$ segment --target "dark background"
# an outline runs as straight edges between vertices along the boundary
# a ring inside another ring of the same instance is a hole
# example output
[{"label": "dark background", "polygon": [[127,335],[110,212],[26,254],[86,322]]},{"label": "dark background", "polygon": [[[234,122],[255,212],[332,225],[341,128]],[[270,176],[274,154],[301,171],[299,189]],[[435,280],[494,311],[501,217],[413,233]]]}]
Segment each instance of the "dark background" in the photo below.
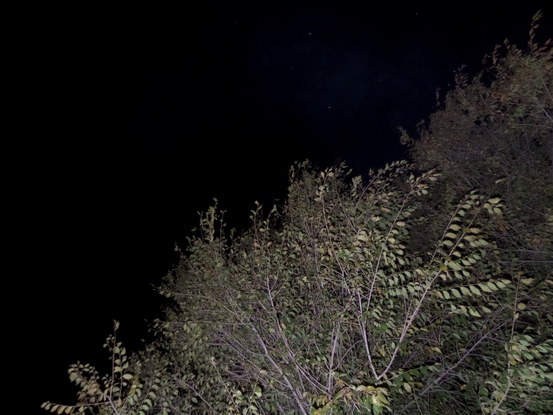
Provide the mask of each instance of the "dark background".
[{"label": "dark background", "polygon": [[320,3],[310,6],[221,6],[214,2],[202,9],[164,10],[129,10],[50,8],[15,11],[6,18],[12,25],[4,52],[11,70],[4,83],[9,94],[3,155],[8,253],[5,338],[14,394],[21,392],[32,411],[45,399],[73,403],[74,391],[66,377],[67,366],[78,360],[102,365],[108,356],[101,346],[112,328],[112,319],[121,320],[121,336],[134,349],[147,334],[145,321],[159,316],[160,301],[152,289],[175,263],[175,241],[182,245],[198,218],[197,211],[206,209],[217,196],[231,226],[243,229],[255,199],[267,205],[286,196],[287,172],[292,163],[308,158],[322,168],[344,160],[358,175],[404,156],[397,127],[402,126],[414,135],[417,123],[435,109],[436,89],[446,90],[461,64],[474,72],[484,56],[507,37],[519,45],[525,45],[532,15],[540,8],[545,12],[540,36],[551,37],[552,9],[538,2],[491,8],[466,6],[429,7],[421,5],[378,9],[341,2]]}]

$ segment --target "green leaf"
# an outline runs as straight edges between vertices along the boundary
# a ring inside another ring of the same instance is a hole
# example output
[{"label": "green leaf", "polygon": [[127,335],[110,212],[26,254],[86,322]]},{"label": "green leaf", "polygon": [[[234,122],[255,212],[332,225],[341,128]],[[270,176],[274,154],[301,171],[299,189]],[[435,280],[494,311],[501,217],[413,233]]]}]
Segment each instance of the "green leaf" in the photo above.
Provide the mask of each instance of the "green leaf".
[{"label": "green leaf", "polygon": [[366,232],[364,231],[363,231],[357,235],[357,239],[365,242],[369,241],[369,238]]},{"label": "green leaf", "polygon": [[469,287],[470,291],[475,294],[479,296],[483,295],[482,294],[478,288],[476,286],[472,285],[470,286]]},{"label": "green leaf", "polygon": [[254,392],[255,394],[258,398],[262,396],[262,391],[260,387],[261,386],[256,386]]},{"label": "green leaf", "polygon": [[461,271],[463,268],[458,263],[454,261],[449,261],[447,265],[452,269],[456,271]]},{"label": "green leaf", "polygon": [[492,291],[488,286],[487,284],[483,283],[479,283],[478,285],[482,291],[483,291],[487,293],[491,293]]},{"label": "green leaf", "polygon": [[481,316],[477,310],[472,307],[469,307],[468,312],[469,310],[470,315],[477,317],[481,317]]},{"label": "green leaf", "polygon": [[460,289],[462,294],[466,295],[470,295],[471,294],[470,290],[463,286],[461,286]]}]

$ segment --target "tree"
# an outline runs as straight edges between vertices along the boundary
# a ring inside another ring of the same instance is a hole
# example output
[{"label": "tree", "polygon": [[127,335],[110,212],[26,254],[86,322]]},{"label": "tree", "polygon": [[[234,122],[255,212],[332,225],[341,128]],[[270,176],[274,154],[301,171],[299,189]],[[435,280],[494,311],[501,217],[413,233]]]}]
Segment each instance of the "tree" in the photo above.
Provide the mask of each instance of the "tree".
[{"label": "tree", "polygon": [[[275,208],[264,218],[259,205],[252,213],[252,228],[239,237],[225,237],[224,227],[214,206],[201,218],[200,235],[189,240],[189,248],[161,292],[175,299],[176,306],[158,326],[160,340],[138,358],[137,369],[126,378],[130,381],[140,374],[138,385],[157,385],[148,401],[121,397],[119,406],[108,405],[106,393],[101,394],[103,406],[85,406],[89,409],[110,409],[116,413],[249,413],[256,414],[287,413],[349,414],[411,411],[414,404],[422,413],[469,412],[499,413],[498,409],[524,407],[526,411],[538,413],[551,404],[551,339],[539,324],[520,323],[533,281],[500,268],[494,243],[487,240],[483,230],[490,217],[502,214],[503,204],[497,198],[487,200],[474,191],[460,201],[430,256],[417,256],[407,250],[411,217],[439,175],[431,171],[416,177],[407,162],[397,162],[372,175],[369,184],[363,187],[359,176],[347,182],[344,166],[317,172],[304,163],[292,170],[288,201],[280,215]],[[538,320],[544,317],[529,310]],[[80,382],[89,390],[91,383]]]},{"label": "tree", "polygon": [[525,52],[507,41],[484,60],[484,69],[472,79],[462,72],[456,78],[456,87],[445,96],[440,109],[430,116],[427,128],[422,128],[416,141],[404,135],[404,139],[411,144],[411,155],[419,169],[437,168],[444,174],[447,191],[441,190],[434,200],[434,206],[448,206],[447,198],[454,199],[472,189],[477,189],[484,194],[500,195],[508,207],[497,236],[503,249],[515,254],[508,259],[518,263],[538,268],[537,272],[545,271],[539,264],[551,265],[553,261],[553,185],[553,50],[549,39],[542,47],[534,41],[540,13],[536,13],[531,27],[528,48]]},{"label": "tree", "polygon": [[[547,263],[524,265],[521,246],[512,254],[512,241],[523,245],[534,239],[546,256],[553,219],[546,209],[549,192],[542,176],[548,168],[550,102],[546,92],[550,89],[551,51],[532,44],[528,55],[508,45],[506,55],[493,54],[494,82],[460,80],[413,148],[415,164],[400,160],[370,174],[367,182],[351,176],[344,164],[319,171],[306,162],[292,166],[287,202],[265,214],[259,204],[251,212],[251,227],[239,236],[226,230],[223,214],[214,205],[201,215],[198,231],[191,237],[178,265],[167,277],[159,292],[173,300],[164,319],[156,322],[157,339],[142,352],[127,358],[123,347],[112,335],[106,344],[112,355],[112,372],[101,378],[94,368],[80,364],[70,367],[70,377],[81,389],[76,405],[43,404],[45,409],[62,414],[283,414],[482,413],[487,414],[546,413],[553,405],[553,274]],[[524,184],[535,183],[535,213],[531,212]],[[529,164],[509,171],[507,161],[527,158]]]}]

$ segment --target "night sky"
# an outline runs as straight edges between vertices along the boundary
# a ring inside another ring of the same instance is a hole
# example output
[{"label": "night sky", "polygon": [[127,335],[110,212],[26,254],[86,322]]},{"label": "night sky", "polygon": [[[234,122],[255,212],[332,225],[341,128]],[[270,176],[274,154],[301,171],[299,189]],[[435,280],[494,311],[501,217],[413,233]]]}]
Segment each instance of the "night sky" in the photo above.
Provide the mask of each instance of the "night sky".
[{"label": "night sky", "polygon": [[544,11],[542,37],[550,36],[553,11],[542,2],[529,2],[496,10],[457,5],[439,9],[416,5],[378,10],[365,6],[346,6],[344,2],[323,2],[313,7],[294,5],[286,7],[209,6],[201,10],[135,10],[33,9],[13,16],[17,29],[10,33],[8,51],[13,72],[7,83],[13,94],[6,121],[13,126],[4,141],[4,158],[9,254],[8,297],[17,299],[9,308],[7,329],[14,349],[15,389],[23,390],[34,407],[46,399],[72,402],[73,392],[65,374],[68,365],[78,360],[96,363],[107,357],[101,346],[115,319],[122,320],[121,335],[135,348],[146,334],[144,320],[157,317],[161,303],[151,289],[175,262],[174,242],[183,245],[201,210],[205,210],[216,196],[232,227],[244,228],[255,199],[266,205],[285,198],[290,164],[308,158],[322,168],[344,160],[358,175],[405,155],[399,143],[398,125],[415,134],[417,123],[433,112],[437,89],[446,90],[461,64],[472,70],[479,67],[482,57],[507,37],[519,44],[525,44],[532,15],[540,8]]}]

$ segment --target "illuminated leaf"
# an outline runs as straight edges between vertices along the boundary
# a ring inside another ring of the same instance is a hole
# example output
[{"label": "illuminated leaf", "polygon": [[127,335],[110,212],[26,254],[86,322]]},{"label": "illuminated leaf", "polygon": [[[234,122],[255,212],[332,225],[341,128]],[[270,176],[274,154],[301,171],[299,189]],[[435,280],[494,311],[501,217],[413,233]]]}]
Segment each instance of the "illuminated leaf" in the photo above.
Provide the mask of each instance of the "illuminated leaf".
[{"label": "illuminated leaf", "polygon": [[491,293],[492,291],[488,285],[484,283],[483,283],[478,284],[478,285],[482,291],[486,292],[487,293]]},{"label": "illuminated leaf", "polygon": [[476,286],[472,285],[470,286],[469,287],[470,291],[475,294],[479,296],[483,295],[482,294],[478,288]]},{"label": "illuminated leaf", "polygon": [[481,317],[481,316],[477,310],[471,307],[470,306],[468,310],[470,314],[471,315],[477,317]]},{"label": "illuminated leaf", "polygon": [[469,289],[463,286],[461,286],[460,289],[462,294],[466,295],[470,295],[471,293]]}]

